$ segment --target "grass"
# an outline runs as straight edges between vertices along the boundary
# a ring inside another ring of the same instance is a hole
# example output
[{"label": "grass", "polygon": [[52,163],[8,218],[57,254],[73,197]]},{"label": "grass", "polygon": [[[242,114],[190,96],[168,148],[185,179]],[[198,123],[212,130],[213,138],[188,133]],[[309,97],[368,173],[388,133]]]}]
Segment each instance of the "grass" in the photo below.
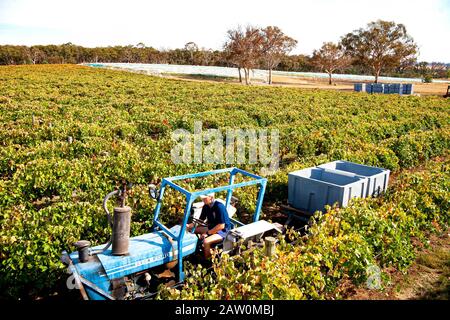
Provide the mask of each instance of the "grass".
[{"label": "grass", "polygon": [[435,280],[431,283],[431,287],[419,297],[422,299],[427,299],[450,300],[450,255],[449,246],[445,247],[438,247],[427,253],[421,253],[417,259],[417,263],[421,271],[435,275]]},{"label": "grass", "polygon": [[181,79],[203,80],[207,81],[224,82],[238,82],[238,79],[234,77],[220,76],[215,75],[195,74],[188,74],[168,73],[163,73],[161,74],[167,76],[171,77],[175,77]]},{"label": "grass", "polygon": [[386,299],[393,300],[449,300],[450,296],[450,230],[448,230],[436,235],[431,235],[427,245],[418,249],[414,263],[404,272],[400,272],[392,269],[389,272],[389,283],[383,290],[379,291],[360,288],[348,296],[349,299],[357,299],[382,300]]}]

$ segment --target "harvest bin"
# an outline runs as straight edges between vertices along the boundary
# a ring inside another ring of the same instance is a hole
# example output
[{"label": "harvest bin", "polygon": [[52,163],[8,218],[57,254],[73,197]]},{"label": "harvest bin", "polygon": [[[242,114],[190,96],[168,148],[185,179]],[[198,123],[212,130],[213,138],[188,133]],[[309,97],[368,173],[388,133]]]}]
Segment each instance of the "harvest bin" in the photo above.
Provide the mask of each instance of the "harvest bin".
[{"label": "harvest bin", "polygon": [[361,177],[368,178],[367,190],[363,197],[376,196],[387,190],[390,171],[386,169],[369,166],[346,161],[339,160],[332,162],[317,166],[320,168],[330,169],[337,173],[345,172],[354,174]]},{"label": "harvest bin", "polygon": [[410,95],[414,92],[413,88],[413,84],[387,83],[381,84],[383,83],[369,83],[365,84],[359,83],[354,83],[354,92],[358,92],[377,93],[392,94],[394,93],[404,95]]},{"label": "harvest bin", "polygon": [[364,197],[367,189],[367,178],[349,173],[341,172],[336,172],[328,169],[313,167],[289,173],[288,178],[288,202],[293,207],[306,212],[313,213],[318,210],[320,211],[324,210],[325,205],[332,205],[337,202],[342,207],[346,206],[351,198]]},{"label": "harvest bin", "polygon": [[357,92],[361,92],[365,91],[365,84],[361,83],[355,83],[354,86],[354,91]]}]

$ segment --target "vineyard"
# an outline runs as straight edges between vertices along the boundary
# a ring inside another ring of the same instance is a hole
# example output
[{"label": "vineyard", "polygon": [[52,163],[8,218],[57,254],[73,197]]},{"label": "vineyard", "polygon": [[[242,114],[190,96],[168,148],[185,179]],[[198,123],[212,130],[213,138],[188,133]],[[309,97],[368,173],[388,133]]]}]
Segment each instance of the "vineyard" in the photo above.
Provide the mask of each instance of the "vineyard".
[{"label": "vineyard", "polygon": [[[349,280],[358,285],[364,284],[372,275],[366,271],[376,266],[382,269],[392,267],[404,271],[414,260],[415,250],[419,243],[425,243],[427,233],[432,232],[440,233],[445,232],[450,216],[450,161],[442,162],[430,162],[419,172],[402,171],[395,184],[387,195],[380,199],[359,200],[345,208],[330,208],[326,214],[316,216],[307,236],[300,237],[294,232],[291,237],[292,242],[288,243],[281,236],[276,259],[267,258],[261,250],[246,252],[236,258],[215,259],[213,265],[214,274],[207,273],[204,268],[191,266],[187,282],[183,290],[163,290],[159,298],[206,299],[335,299],[347,296],[346,285]],[[411,241],[411,237],[416,238],[416,242]]]},{"label": "vineyard", "polygon": [[[41,66],[6,66],[0,68],[0,219],[0,290],[6,298],[31,298],[49,293],[68,276],[59,256],[63,250],[73,251],[72,243],[80,239],[89,239],[95,244],[106,243],[110,232],[101,205],[102,198],[124,179],[134,183],[128,202],[132,209],[132,235],[140,234],[149,229],[155,203],[149,199],[146,184],[157,183],[164,177],[224,167],[205,164],[174,165],[169,153],[173,145],[170,134],[179,127],[193,132],[194,120],[202,120],[204,128],[264,128],[280,130],[280,171],[268,178],[265,204],[278,204],[287,201],[287,172],[335,160],[342,159],[391,169],[397,178],[389,193],[381,198],[357,201],[345,209],[334,208],[326,215],[318,216],[306,237],[294,236],[294,243],[281,241],[277,250],[278,260],[268,260],[257,250],[242,256],[239,261],[223,259],[214,265],[215,276],[207,275],[204,269],[190,267],[187,287],[183,291],[169,290],[161,293],[161,298],[216,298],[241,299],[280,298],[311,299],[340,297],[339,286],[346,279],[358,284],[366,280],[366,267],[372,264],[406,269],[414,258],[414,239],[424,242],[427,232],[444,230],[449,223],[450,196],[448,151],[450,146],[450,102],[439,97],[380,95],[270,87],[249,87],[233,84],[187,82],[124,72],[65,65]],[[182,212],[182,197],[173,195],[165,206],[162,221],[170,225],[177,223]],[[243,210],[252,210],[257,190],[244,190],[236,194]],[[243,169],[257,173],[259,165],[239,165]]]}]

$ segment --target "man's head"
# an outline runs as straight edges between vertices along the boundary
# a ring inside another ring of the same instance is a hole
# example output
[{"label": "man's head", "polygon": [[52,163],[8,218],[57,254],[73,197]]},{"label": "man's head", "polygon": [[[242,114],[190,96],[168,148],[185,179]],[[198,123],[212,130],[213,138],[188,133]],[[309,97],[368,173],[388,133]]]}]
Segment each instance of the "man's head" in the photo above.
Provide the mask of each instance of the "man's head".
[{"label": "man's head", "polygon": [[210,194],[202,195],[200,197],[204,203],[204,204],[209,205],[211,205],[214,201],[214,193],[208,193]]}]

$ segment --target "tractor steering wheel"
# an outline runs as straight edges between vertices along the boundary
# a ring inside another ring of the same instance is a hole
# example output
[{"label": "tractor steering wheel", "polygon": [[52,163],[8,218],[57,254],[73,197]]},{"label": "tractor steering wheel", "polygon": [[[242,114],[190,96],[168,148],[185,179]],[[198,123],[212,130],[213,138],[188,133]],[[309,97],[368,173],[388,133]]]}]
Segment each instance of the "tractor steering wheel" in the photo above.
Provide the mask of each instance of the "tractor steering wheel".
[{"label": "tractor steering wheel", "polygon": [[205,227],[207,227],[207,224],[202,220],[198,219],[194,217],[192,217],[192,222],[194,223],[194,227],[193,229],[194,231],[198,224],[199,225]]}]

